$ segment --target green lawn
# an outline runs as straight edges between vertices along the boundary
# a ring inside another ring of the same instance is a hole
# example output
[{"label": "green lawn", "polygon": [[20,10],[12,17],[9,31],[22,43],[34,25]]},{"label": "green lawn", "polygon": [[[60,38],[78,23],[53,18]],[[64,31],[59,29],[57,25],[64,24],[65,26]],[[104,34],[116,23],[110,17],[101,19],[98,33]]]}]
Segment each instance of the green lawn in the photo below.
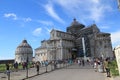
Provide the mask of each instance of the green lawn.
[{"label": "green lawn", "polygon": [[5,71],[6,70],[5,65],[6,64],[0,64],[0,71]]},{"label": "green lawn", "polygon": [[[2,72],[6,71],[6,67],[5,64],[0,64],[0,73],[2,70]],[[10,65],[10,70],[14,70],[13,65],[12,64],[8,64]],[[22,69],[22,65],[20,64],[19,63],[18,69]],[[28,68],[30,68],[31,64],[32,63],[29,63]]]}]

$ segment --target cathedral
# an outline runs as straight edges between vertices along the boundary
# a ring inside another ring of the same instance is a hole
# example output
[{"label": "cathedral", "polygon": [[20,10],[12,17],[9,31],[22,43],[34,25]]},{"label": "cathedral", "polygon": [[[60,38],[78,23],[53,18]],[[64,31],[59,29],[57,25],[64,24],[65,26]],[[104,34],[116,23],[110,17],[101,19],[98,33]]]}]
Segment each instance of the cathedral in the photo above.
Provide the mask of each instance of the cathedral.
[{"label": "cathedral", "polygon": [[35,60],[38,61],[43,62],[41,61],[49,60],[47,61],[56,60],[73,59],[75,59],[79,57],[92,57],[90,58],[100,57],[104,58],[109,57],[113,57],[112,48],[110,33],[101,32],[97,26],[95,25],[97,24],[93,24],[87,27],[84,25],[80,23],[75,19],[73,19],[73,21],[69,27],[67,27],[66,32],[61,31],[53,29],[51,30],[50,34],[50,38],[49,40],[45,40],[41,41],[41,46],[35,49]]}]

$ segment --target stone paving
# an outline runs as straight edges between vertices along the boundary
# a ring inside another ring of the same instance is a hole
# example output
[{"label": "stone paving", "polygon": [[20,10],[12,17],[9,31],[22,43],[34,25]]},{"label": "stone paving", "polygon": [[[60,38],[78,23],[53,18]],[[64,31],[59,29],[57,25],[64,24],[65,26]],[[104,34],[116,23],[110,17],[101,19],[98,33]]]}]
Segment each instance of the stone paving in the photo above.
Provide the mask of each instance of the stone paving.
[{"label": "stone paving", "polygon": [[[27,70],[20,70],[16,72],[11,71],[13,72],[10,73],[10,80],[22,80],[26,79],[27,71]],[[36,68],[30,68],[29,70],[28,68],[28,78],[36,76],[38,76],[36,70]],[[3,73],[0,73],[0,80],[8,80],[8,78],[7,74]],[[39,74],[43,74],[46,73],[46,67],[41,67],[40,70]],[[51,72],[54,68],[54,66],[49,65],[47,68],[47,72]],[[64,65],[60,66],[63,67],[63,66]],[[58,69],[60,67],[59,65]]]},{"label": "stone paving", "polygon": [[103,73],[95,72],[93,68],[91,66],[87,66],[83,67],[81,65],[81,67],[75,64],[75,65],[70,66],[66,68],[60,69],[53,72],[41,75],[33,77],[27,80],[105,80],[105,77]]},{"label": "stone paving", "polygon": [[[120,80],[120,77],[112,78],[108,78],[106,77],[106,73],[95,72],[95,71],[92,66],[88,65],[87,65],[83,67],[84,66],[78,66],[77,64],[73,64],[75,65],[72,65],[68,67],[66,67],[52,71],[51,70],[51,66],[48,66],[47,71],[48,71],[46,74],[46,68],[44,67],[40,68],[40,74],[38,75],[36,75],[37,73],[35,68],[32,68],[28,70],[28,74],[29,72],[28,77],[30,78],[26,79],[26,70],[21,70],[17,72],[11,72],[10,79],[11,80]],[[7,76],[5,75],[7,74],[1,73],[0,74],[0,80],[8,80]],[[63,67],[63,66],[64,65],[60,66]]]},{"label": "stone paving", "polygon": [[116,76],[118,77],[114,77],[113,80],[120,80],[120,76]]}]

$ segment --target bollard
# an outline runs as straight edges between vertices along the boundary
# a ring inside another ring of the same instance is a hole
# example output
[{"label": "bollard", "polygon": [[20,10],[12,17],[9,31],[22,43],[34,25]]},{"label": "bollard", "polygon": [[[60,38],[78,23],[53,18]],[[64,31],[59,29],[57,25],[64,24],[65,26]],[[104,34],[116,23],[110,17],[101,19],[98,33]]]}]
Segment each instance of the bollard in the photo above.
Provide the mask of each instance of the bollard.
[{"label": "bollard", "polygon": [[54,71],[56,68],[56,63],[54,63]]},{"label": "bollard", "polygon": [[52,64],[51,62],[51,71],[53,71]]},{"label": "bollard", "polygon": [[45,66],[46,68],[46,73],[47,71],[47,65]]},{"label": "bollard", "polygon": [[37,75],[39,75],[39,70],[40,66],[38,65],[40,65],[38,61],[36,64],[36,70],[37,68],[36,72],[37,70]]},{"label": "bollard", "polygon": [[28,78],[28,65],[27,67],[26,71],[27,69],[26,74],[26,78]]}]

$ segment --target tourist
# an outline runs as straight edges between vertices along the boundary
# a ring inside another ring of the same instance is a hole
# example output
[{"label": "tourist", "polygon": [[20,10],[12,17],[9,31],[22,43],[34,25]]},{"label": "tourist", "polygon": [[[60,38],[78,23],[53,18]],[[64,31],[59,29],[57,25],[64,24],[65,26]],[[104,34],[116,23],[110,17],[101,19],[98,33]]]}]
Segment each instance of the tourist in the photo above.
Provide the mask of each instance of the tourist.
[{"label": "tourist", "polygon": [[25,68],[28,69],[28,64],[29,63],[25,62]]},{"label": "tourist", "polygon": [[89,66],[90,62],[90,61],[91,60],[87,59],[87,63]]},{"label": "tourist", "polygon": [[9,77],[10,73],[10,66],[8,62],[6,65],[6,73]]},{"label": "tourist", "polygon": [[16,61],[14,64],[14,68],[17,73],[18,70],[18,63]]},{"label": "tourist", "polygon": [[85,65],[84,60],[83,58],[82,60],[82,66],[84,66]]},{"label": "tourist", "polygon": [[45,66],[48,66],[48,60],[45,61]]},{"label": "tourist", "polygon": [[37,76],[39,73],[39,62],[36,62],[36,66]]},{"label": "tourist", "polygon": [[8,62],[6,65],[6,70],[9,71],[10,67]]},{"label": "tourist", "polygon": [[106,60],[104,62],[104,66],[106,70],[107,76],[107,77],[111,77],[110,74],[109,61],[108,60],[110,59],[106,58]]},{"label": "tourist", "polygon": [[80,67],[81,63],[80,59],[78,59],[78,60],[78,64]]},{"label": "tourist", "polygon": [[102,61],[99,60],[98,63],[98,72],[103,72],[103,65]]},{"label": "tourist", "polygon": [[[58,68],[57,67],[57,62],[58,61],[54,60],[54,69]],[[65,65],[65,60],[64,63]]]},{"label": "tourist", "polygon": [[25,62],[22,63],[23,70],[25,70]]},{"label": "tourist", "polygon": [[96,60],[94,62],[94,67],[96,73],[98,69],[98,64]]}]

